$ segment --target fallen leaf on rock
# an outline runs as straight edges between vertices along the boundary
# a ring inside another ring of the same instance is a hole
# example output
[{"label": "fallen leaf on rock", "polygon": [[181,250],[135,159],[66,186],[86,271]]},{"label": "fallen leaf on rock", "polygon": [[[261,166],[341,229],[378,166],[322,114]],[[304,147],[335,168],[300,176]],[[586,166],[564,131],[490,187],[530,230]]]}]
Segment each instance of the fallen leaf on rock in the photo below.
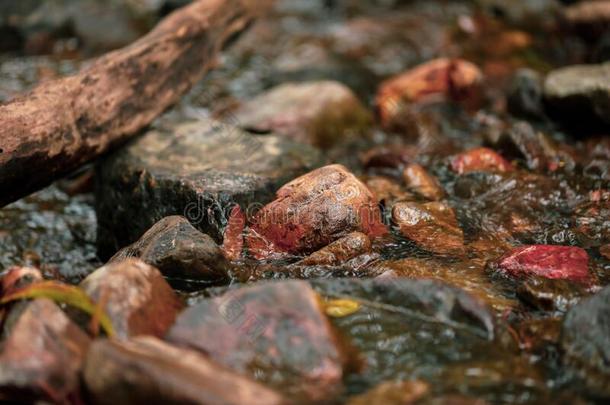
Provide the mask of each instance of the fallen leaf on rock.
[{"label": "fallen leaf on rock", "polygon": [[114,329],[107,314],[96,305],[87,295],[84,291],[77,287],[63,284],[55,281],[43,281],[28,286],[3,297],[0,301],[0,305],[5,305],[11,302],[19,300],[38,298],[46,298],[59,303],[63,303],[79,309],[96,319],[102,327],[107,336],[111,337],[114,336]]},{"label": "fallen leaf on rock", "polygon": [[324,303],[325,312],[328,316],[338,318],[348,316],[356,312],[360,309],[360,303],[354,300],[346,299],[333,299]]}]

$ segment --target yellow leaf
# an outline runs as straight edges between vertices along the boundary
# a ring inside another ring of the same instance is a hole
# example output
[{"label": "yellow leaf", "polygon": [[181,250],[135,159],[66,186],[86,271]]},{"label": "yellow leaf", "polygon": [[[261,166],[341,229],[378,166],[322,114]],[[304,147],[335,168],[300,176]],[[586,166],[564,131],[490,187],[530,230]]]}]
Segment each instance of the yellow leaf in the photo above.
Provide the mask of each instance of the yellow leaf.
[{"label": "yellow leaf", "polygon": [[83,290],[75,286],[68,285],[54,281],[42,281],[30,285],[3,297],[0,301],[0,305],[4,305],[13,301],[25,299],[46,298],[54,301],[58,303],[64,303],[79,309],[96,318],[108,337],[114,337],[114,330],[111,322],[107,314],[96,305]]},{"label": "yellow leaf", "polygon": [[325,302],[325,311],[328,316],[335,317],[343,317],[348,316],[356,312],[360,309],[360,304],[356,301],[348,299],[336,299]]}]

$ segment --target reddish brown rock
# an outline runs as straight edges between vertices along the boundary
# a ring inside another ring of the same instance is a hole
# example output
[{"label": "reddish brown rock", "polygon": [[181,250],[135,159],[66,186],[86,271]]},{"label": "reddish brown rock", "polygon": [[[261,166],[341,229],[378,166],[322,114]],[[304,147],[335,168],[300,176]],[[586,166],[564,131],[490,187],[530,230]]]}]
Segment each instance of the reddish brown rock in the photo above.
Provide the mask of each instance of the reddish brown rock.
[{"label": "reddish brown rock", "polygon": [[454,157],[451,162],[452,169],[459,174],[462,174],[477,171],[500,172],[507,172],[513,170],[512,165],[507,160],[491,149],[484,147],[480,147],[462,153]]},{"label": "reddish brown rock", "polygon": [[222,250],[226,258],[230,260],[236,260],[241,256],[244,245],[244,232],[246,224],[246,218],[239,205],[236,205],[231,211],[228,219],[228,223],[223,236],[223,241]]},{"label": "reddish brown rock", "polygon": [[299,264],[306,265],[338,265],[362,254],[370,252],[371,248],[371,243],[369,238],[364,234],[360,232],[353,232],[340,239],[335,241],[323,248],[313,253],[299,262]]},{"label": "reddish brown rock", "polygon": [[482,81],[482,74],[478,67],[468,61],[457,59],[440,58],[427,62],[397,76],[393,77],[382,83],[377,93],[376,100],[382,125],[391,127],[391,122],[399,111],[402,104],[419,103],[427,103],[432,101],[445,100],[462,101],[475,98]]},{"label": "reddish brown rock", "polygon": [[289,394],[292,399],[300,398],[312,401],[319,401],[331,399],[341,392],[344,369],[347,364],[347,357],[337,335],[323,311],[319,297],[305,281],[285,281],[260,284],[250,287],[231,290],[222,296],[205,300],[185,310],[168,333],[167,339],[176,344],[201,350],[215,360],[238,372],[253,375],[258,380]]},{"label": "reddish brown rock", "polygon": [[156,336],[162,336],[173,323],[179,310],[182,306],[179,300],[172,289],[157,269],[137,259],[128,259],[123,261],[108,264],[92,273],[81,282],[81,287],[91,298],[95,302],[103,306],[110,318],[118,338],[145,334]]},{"label": "reddish brown rock", "polygon": [[327,81],[304,83],[288,83],[277,86],[242,105],[234,114],[235,120],[241,127],[258,132],[272,132],[302,142],[324,147],[333,145],[337,140],[349,135],[361,132],[370,125],[371,115],[364,107],[353,92],[347,87],[339,82]]},{"label": "reddish brown rock", "polygon": [[381,222],[379,209],[375,198],[368,188],[343,166],[336,164],[315,170],[288,183],[278,190],[275,200],[264,207],[252,218],[246,241],[249,253],[256,258],[261,259],[280,254],[309,254],[354,231],[358,231],[374,237],[386,232],[385,227]]},{"label": "reddish brown rock", "polygon": [[56,304],[47,299],[39,299],[13,307],[5,323],[7,336],[3,343],[0,358],[0,400],[22,401],[26,403],[40,401],[59,403],[77,402],[79,394],[79,373],[83,359],[90,341],[89,337],[70,320]]},{"label": "reddish brown rock", "polygon": [[610,244],[608,244],[601,246],[599,249],[601,255],[610,260]]},{"label": "reddish brown rock", "polygon": [[155,224],[136,242],[118,252],[109,262],[117,262],[132,257],[139,258],[144,262],[160,270],[166,277],[193,280],[203,280],[209,282],[220,282],[228,279],[229,264],[225,258],[222,251],[212,238],[193,227],[186,218],[179,216],[170,216],[164,218]]},{"label": "reddish brown rock", "polygon": [[515,248],[500,258],[496,261],[489,264],[490,269],[511,277],[521,278],[530,276],[534,276],[552,279],[562,279],[584,283],[590,281],[590,276],[588,264],[589,260],[587,252],[582,248],[570,246],[538,245],[528,245]]},{"label": "reddish brown rock", "polygon": [[0,296],[9,294],[17,290],[35,282],[42,281],[43,277],[38,269],[30,267],[13,267],[7,271],[0,281]]},{"label": "reddish brown rock", "polygon": [[411,163],[403,170],[403,178],[408,188],[423,197],[427,199],[436,201],[441,200],[444,196],[444,191],[436,178],[431,175],[419,164]]},{"label": "reddish brown rock", "polygon": [[364,179],[363,180],[368,188],[375,196],[380,204],[386,207],[392,206],[399,201],[409,201],[414,200],[417,198],[410,193],[404,190],[398,182],[384,176],[372,176]]},{"label": "reddish brown rock", "polygon": [[224,368],[198,352],[175,347],[153,337],[139,337],[128,341],[97,340],[92,345],[87,355],[83,373],[88,392],[93,403],[101,405],[112,405],[124,403],[161,403],[215,405],[228,405],[255,404],[276,405],[290,403],[285,398],[273,391],[243,376]]},{"label": "reddish brown rock", "polygon": [[464,238],[463,233],[457,222],[455,215],[451,207],[445,204],[438,202],[433,202],[421,204],[409,202],[404,202],[395,204],[392,210],[392,218],[394,222],[399,228],[402,235],[413,241],[421,248],[440,255],[459,255],[464,253]]}]

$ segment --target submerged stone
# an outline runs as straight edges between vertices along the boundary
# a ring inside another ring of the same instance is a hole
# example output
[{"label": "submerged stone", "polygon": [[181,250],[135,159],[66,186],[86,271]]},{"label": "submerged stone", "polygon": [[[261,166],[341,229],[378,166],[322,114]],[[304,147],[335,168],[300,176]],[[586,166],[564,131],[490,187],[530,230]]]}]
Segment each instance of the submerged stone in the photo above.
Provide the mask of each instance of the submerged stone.
[{"label": "submerged stone", "polygon": [[394,205],[392,209],[392,220],[399,228],[401,234],[407,238],[413,241],[421,248],[440,255],[459,255],[465,253],[464,244],[464,237],[463,232],[459,226],[452,208],[445,203],[437,202],[424,203],[424,204],[409,202],[401,202]]},{"label": "submerged stone", "polygon": [[338,265],[365,253],[370,252],[371,248],[371,242],[367,235],[360,232],[353,232],[340,239],[337,240],[301,260],[298,264],[305,265]]},{"label": "submerged stone", "polygon": [[403,170],[403,178],[408,188],[424,198],[435,201],[440,200],[444,197],[445,193],[437,179],[426,171],[420,164],[411,163]]},{"label": "submerged stone", "polygon": [[219,244],[229,215],[236,204],[249,209],[251,204],[263,204],[271,200],[275,191],[283,184],[297,176],[322,164],[321,154],[313,148],[271,135],[259,136],[246,133],[234,127],[210,120],[200,120],[152,130],[109,157],[100,165],[96,177],[96,209],[98,220],[98,246],[101,257],[110,257],[119,249],[135,241],[149,228],[164,217],[174,215],[183,215],[199,230],[211,236]]},{"label": "submerged stone", "polygon": [[[492,340],[495,332],[495,323],[494,316],[489,307],[480,300],[461,289],[436,280],[413,279],[400,277],[387,279],[350,279],[318,280],[312,281],[314,288],[324,297],[340,297],[354,300],[360,303],[362,308],[358,313],[367,318],[365,309],[376,310],[388,316],[387,320],[380,316],[369,318],[372,323],[396,322],[394,315],[403,315],[405,320],[411,320],[416,324],[424,324],[428,322],[450,328],[467,329],[479,338]],[[362,332],[379,329],[373,327]],[[417,329],[412,329],[410,333],[416,334]],[[407,328],[411,327],[410,323],[406,323]]]},{"label": "submerged stone", "polygon": [[582,286],[563,279],[552,279],[541,277],[530,277],[517,287],[517,295],[519,298],[535,308],[544,311],[556,311],[564,314],[569,308],[579,302],[582,297],[587,295],[586,289]]}]

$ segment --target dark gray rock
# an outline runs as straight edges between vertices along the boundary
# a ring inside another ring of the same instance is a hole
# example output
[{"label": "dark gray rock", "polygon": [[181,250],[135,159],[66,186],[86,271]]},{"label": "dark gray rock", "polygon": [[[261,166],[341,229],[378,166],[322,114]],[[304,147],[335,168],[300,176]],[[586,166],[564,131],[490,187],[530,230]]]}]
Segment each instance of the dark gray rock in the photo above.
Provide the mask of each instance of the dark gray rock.
[{"label": "dark gray rock", "polygon": [[370,303],[373,308],[377,306],[382,310],[402,309],[406,315],[410,313],[421,321],[444,323],[454,327],[467,329],[472,333],[485,339],[494,339],[494,317],[488,306],[461,289],[442,282],[433,280],[401,278],[369,279],[364,280],[352,279],[321,280],[312,282],[315,288],[322,296],[333,297],[349,297],[356,300],[361,300],[365,303]]},{"label": "dark gray rock", "polygon": [[204,281],[214,283],[225,281],[228,277],[229,265],[220,248],[209,236],[200,232],[191,225],[186,218],[179,216],[170,216],[162,219],[151,228],[135,243],[119,251],[110,261],[112,262],[121,261],[131,257],[139,258],[146,263],[159,269],[164,276],[170,279],[180,279]]},{"label": "dark gray rock", "polygon": [[67,317],[59,307],[48,299],[38,299],[28,303],[20,303],[12,308],[5,323],[5,332],[9,335],[2,341],[2,352],[0,356],[0,400],[23,401],[32,404],[38,400],[53,403],[78,403],[79,389],[79,372],[90,341],[89,337]]},{"label": "dark gray rock", "polygon": [[[439,281],[397,277],[381,279],[333,279],[315,280],[310,283],[324,300],[350,300],[360,304],[359,310],[349,315],[333,318],[333,322],[358,351],[366,365],[356,378],[348,378],[346,383],[350,392],[360,392],[384,381],[421,379],[434,382],[433,392],[454,392],[475,393],[489,399],[489,403],[502,402],[502,398],[511,398],[515,391],[509,384],[514,380],[509,373],[499,374],[497,369],[512,370],[516,354],[512,339],[505,342],[502,323],[495,326],[494,315],[489,306],[464,290]],[[466,363],[477,363],[471,370],[476,370],[476,374],[450,380],[441,376],[456,366]],[[494,383],[487,386],[476,384],[484,378]],[[540,371],[536,365],[530,364],[530,368]],[[530,395],[529,399],[535,402],[536,398]]]},{"label": "dark gray rock", "polygon": [[198,352],[174,347],[153,337],[142,337],[123,342],[107,340],[97,340],[91,347],[87,355],[83,373],[90,400],[95,404],[106,404],[111,405],[123,403],[138,404],[154,403],[222,405],[260,404],[271,405],[287,404],[289,401],[273,391],[245,377],[228,370]]},{"label": "dark gray rock", "polygon": [[560,167],[573,168],[575,163],[568,154],[559,150],[549,136],[537,130],[526,121],[518,121],[504,130],[500,131],[492,131],[486,134],[486,142],[496,150],[503,156],[511,160],[521,160],[528,169],[538,171],[553,171]]},{"label": "dark gray rock", "polygon": [[563,323],[561,341],[561,347],[563,348],[565,361],[576,371],[576,375],[585,383],[586,388],[597,396],[610,398],[610,287],[606,287],[595,295],[583,300],[568,311]]},{"label": "dark gray rock", "polygon": [[235,203],[247,208],[246,214],[253,208],[252,204],[264,204],[272,199],[276,190],[287,181],[322,164],[321,155],[316,149],[270,135],[264,136],[252,135],[216,121],[200,120],[178,125],[174,127],[154,129],[110,157],[99,166],[96,191],[97,195],[98,243],[100,255],[105,258],[111,256],[119,249],[135,241],[155,223],[164,217],[174,215],[184,215],[194,226],[220,243],[227,219]]},{"label": "dark gray rock", "polygon": [[538,119],[544,116],[542,98],[542,78],[540,74],[532,69],[524,68],[518,70],[513,77],[510,87],[508,91],[507,104],[508,110],[513,114],[520,117]]},{"label": "dark gray rock", "polygon": [[587,120],[595,119],[606,126],[610,125],[610,62],[594,65],[574,65],[552,71],[547,77],[544,84],[544,96],[550,110],[550,113],[562,121],[577,125],[581,127],[591,125]]}]

